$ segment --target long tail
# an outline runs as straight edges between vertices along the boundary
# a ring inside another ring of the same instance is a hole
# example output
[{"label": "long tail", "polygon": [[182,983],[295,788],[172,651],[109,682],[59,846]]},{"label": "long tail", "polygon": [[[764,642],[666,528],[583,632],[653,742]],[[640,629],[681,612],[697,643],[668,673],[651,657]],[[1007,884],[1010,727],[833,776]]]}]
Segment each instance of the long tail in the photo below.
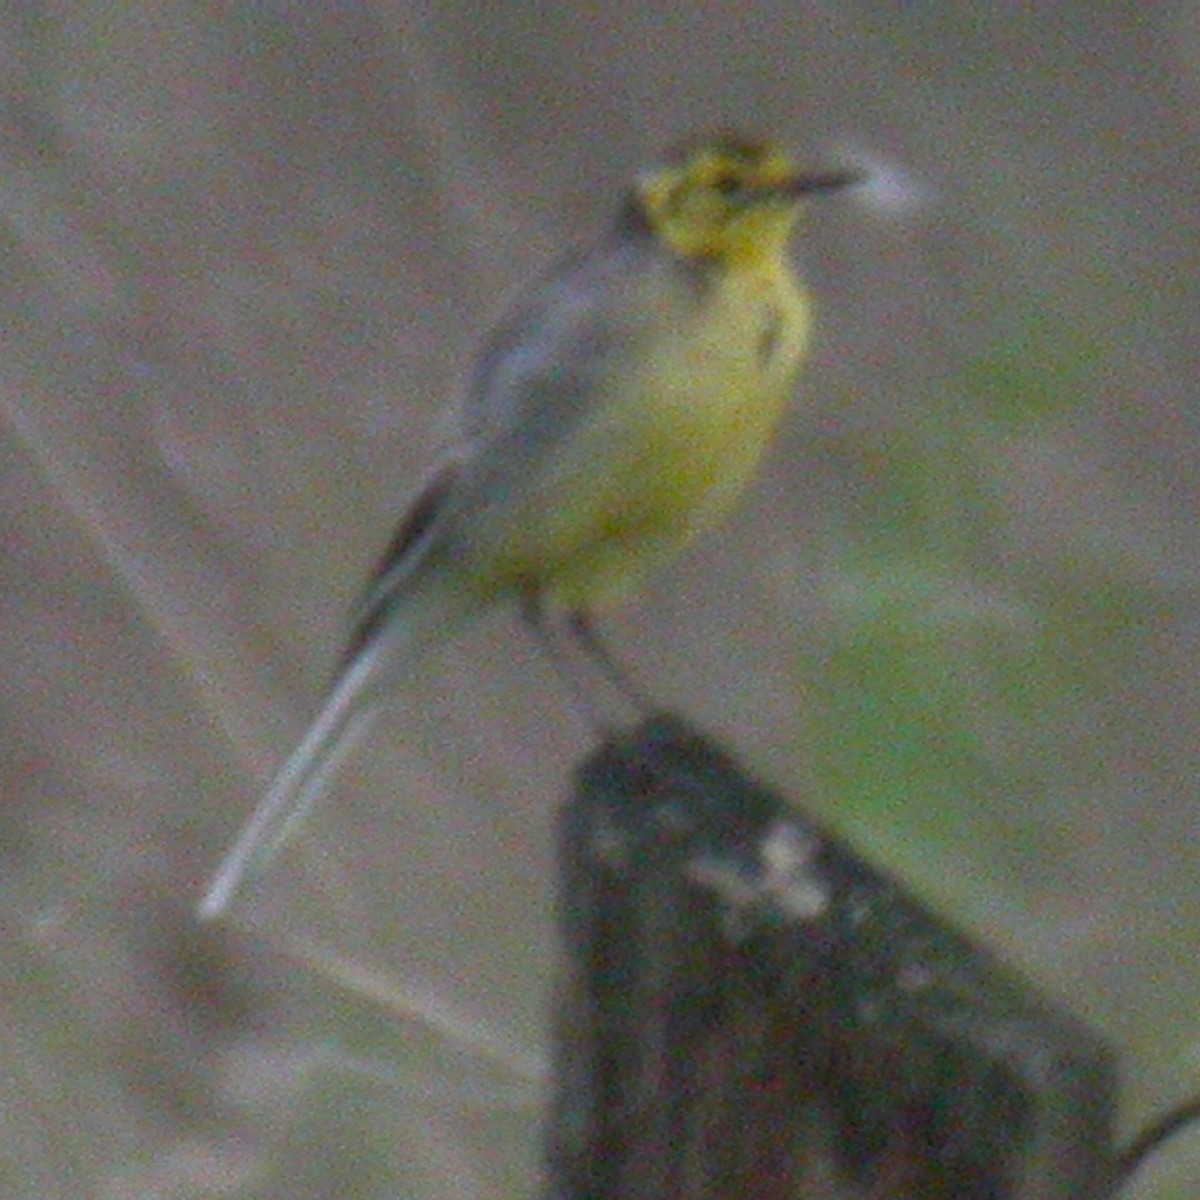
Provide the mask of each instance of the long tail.
[{"label": "long tail", "polygon": [[243,881],[266,866],[305,817],[342,761],[369,730],[378,713],[377,703],[364,704],[364,691],[376,669],[377,651],[366,650],[339,679],[320,712],[300,742],[279,769],[264,796],[221,863],[197,910],[201,920],[218,917],[228,906]]},{"label": "long tail", "polygon": [[380,705],[401,664],[411,665],[431,643],[442,640],[470,612],[471,606],[427,577],[406,591],[403,619],[394,619],[358,647],[336,681],[316,719],[273,778],[266,793],[222,861],[196,911],[203,920],[216,918],[227,909],[243,882],[264,869],[314,805],[342,761],[367,734],[379,716]]}]

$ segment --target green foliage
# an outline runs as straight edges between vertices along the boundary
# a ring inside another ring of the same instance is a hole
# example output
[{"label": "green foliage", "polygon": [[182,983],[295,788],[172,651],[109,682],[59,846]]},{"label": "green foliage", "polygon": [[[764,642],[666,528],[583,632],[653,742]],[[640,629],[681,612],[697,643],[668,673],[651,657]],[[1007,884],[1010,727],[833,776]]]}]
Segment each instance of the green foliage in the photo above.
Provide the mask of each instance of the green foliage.
[{"label": "green foliage", "polygon": [[1069,461],[1073,418],[1095,359],[1092,346],[1040,320],[976,358],[951,382],[952,397],[930,407],[927,416],[875,443],[844,448],[855,501],[824,573],[824,619],[804,648],[814,774],[838,824],[902,859],[962,862],[964,880],[988,857],[1042,860],[1057,853],[1054,791],[1070,782],[1071,761],[1080,762],[1080,739],[1098,735],[1100,696],[1122,675],[1145,617],[1147,595],[1089,545],[1067,538],[1034,545],[1019,524],[1054,501],[1052,490],[1014,513],[1012,469],[1027,455],[1054,443]]}]

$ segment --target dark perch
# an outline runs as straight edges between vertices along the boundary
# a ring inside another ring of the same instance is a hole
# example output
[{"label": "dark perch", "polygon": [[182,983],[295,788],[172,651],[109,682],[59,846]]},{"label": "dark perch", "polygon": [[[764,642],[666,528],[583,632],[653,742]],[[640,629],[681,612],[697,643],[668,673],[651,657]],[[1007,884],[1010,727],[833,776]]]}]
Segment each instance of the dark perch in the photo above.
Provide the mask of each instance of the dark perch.
[{"label": "dark perch", "polygon": [[707,740],[664,717],[611,741],[584,765],[561,827],[564,967],[557,1012],[555,1086],[548,1136],[549,1200],[1080,1200],[1111,1196],[1115,1078],[1108,1049],[1098,1036],[946,925],[799,811],[752,781]]}]

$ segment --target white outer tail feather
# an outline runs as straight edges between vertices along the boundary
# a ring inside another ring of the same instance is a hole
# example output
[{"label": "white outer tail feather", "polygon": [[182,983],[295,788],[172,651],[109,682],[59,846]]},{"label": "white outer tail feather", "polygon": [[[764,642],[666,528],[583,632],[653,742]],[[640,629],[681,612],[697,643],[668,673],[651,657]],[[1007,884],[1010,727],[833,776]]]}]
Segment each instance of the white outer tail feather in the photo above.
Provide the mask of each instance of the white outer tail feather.
[{"label": "white outer tail feather", "polygon": [[336,684],[306,734],[275,775],[265,795],[227,853],[196,911],[202,921],[220,917],[245,879],[267,865],[311,809],[342,762],[369,731],[378,715],[378,696],[371,696],[371,685],[388,648],[378,643],[363,650]]},{"label": "white outer tail feather", "polygon": [[371,729],[379,715],[379,710],[403,673],[432,648],[444,642],[482,606],[480,598],[449,574],[430,567],[430,561],[413,555],[409,572],[393,581],[392,592],[396,599],[386,620],[357,651],[336,682],[319,713],[300,742],[277,771],[265,795],[221,863],[196,911],[202,921],[222,916],[245,880],[265,867],[322,794],[338,766]]}]

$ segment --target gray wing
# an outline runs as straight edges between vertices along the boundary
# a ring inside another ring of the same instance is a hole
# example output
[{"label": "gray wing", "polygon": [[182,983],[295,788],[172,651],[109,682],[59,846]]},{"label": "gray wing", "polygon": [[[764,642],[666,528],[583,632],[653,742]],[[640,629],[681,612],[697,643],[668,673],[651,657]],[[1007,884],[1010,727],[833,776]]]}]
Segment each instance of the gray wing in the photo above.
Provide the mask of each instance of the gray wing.
[{"label": "gray wing", "polygon": [[386,623],[396,599],[426,555],[458,521],[469,522],[482,504],[495,507],[537,475],[539,465],[595,413],[598,393],[630,359],[637,339],[652,335],[654,307],[643,299],[655,293],[656,273],[669,268],[648,239],[619,235],[563,263],[554,273],[536,283],[493,332],[478,359],[460,413],[460,438],[413,502],[368,581],[342,662],[342,671]]},{"label": "gray wing", "polygon": [[458,463],[449,458],[436,471],[412,502],[396,529],[386,549],[377,562],[357,607],[351,634],[344,648],[335,678],[343,673],[386,621],[396,589],[409,575],[423,556],[422,551],[443,515],[458,476]]},{"label": "gray wing", "polygon": [[[490,336],[479,357],[460,412],[462,443],[459,454],[468,475],[483,473],[494,490],[505,465],[515,463],[523,476],[538,464],[538,458],[566,440],[593,410],[599,392],[630,361],[635,343],[651,335],[655,309],[648,301],[656,274],[664,268],[663,257],[647,238],[613,236],[592,250],[566,261],[552,274],[536,283]],[[506,453],[513,442],[520,446],[520,455]]]}]

